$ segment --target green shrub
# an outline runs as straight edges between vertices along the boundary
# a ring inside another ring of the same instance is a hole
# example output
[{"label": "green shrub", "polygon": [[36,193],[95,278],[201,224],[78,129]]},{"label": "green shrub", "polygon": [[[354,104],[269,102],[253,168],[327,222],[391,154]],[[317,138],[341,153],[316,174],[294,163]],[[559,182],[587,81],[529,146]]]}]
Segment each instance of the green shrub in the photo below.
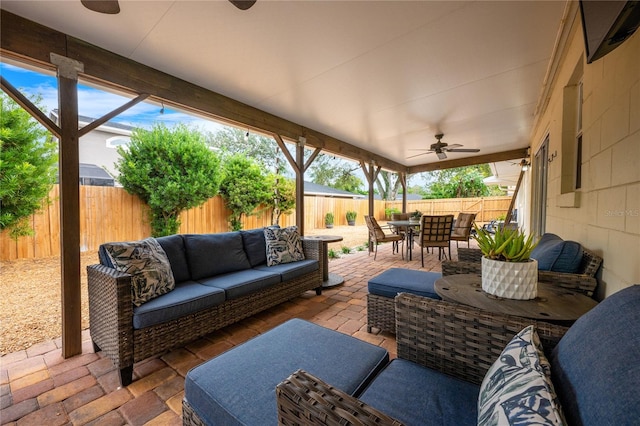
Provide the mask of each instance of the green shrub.
[{"label": "green shrub", "polygon": [[351,253],[351,249],[349,247],[345,246],[341,246],[341,250],[343,254],[349,254]]},{"label": "green shrub", "polygon": [[328,251],[328,255],[329,259],[334,259],[339,258],[339,256],[337,252],[333,249],[329,249]]},{"label": "green shrub", "polygon": [[355,221],[357,216],[357,212],[353,211],[347,211],[346,213],[346,217],[347,221]]},{"label": "green shrub", "polygon": [[181,124],[169,130],[164,124],[157,124],[150,130],[134,129],[130,144],[126,147],[119,147],[118,152],[121,157],[116,164],[116,168],[120,172],[119,181],[127,192],[136,195],[150,207],[152,236],[158,237],[177,233],[180,225],[179,216],[182,211],[201,205],[209,199],[217,195],[221,178],[219,157],[208,148],[200,132]]},{"label": "green shrub", "polygon": [[325,214],[325,224],[328,225],[333,225],[334,221],[334,216],[332,212],[329,212]]},{"label": "green shrub", "polygon": [[387,220],[390,220],[392,215],[392,214],[397,213],[401,213],[401,212],[398,208],[392,207],[389,207],[385,208],[385,216]]}]

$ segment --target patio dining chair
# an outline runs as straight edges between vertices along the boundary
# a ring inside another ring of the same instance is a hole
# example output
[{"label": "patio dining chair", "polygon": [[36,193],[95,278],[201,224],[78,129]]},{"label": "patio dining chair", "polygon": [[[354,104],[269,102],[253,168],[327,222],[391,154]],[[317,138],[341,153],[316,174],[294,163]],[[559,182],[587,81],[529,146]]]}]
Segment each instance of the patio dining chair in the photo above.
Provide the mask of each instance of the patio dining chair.
[{"label": "patio dining chair", "polygon": [[451,259],[450,241],[454,215],[423,215],[421,220],[420,233],[417,242],[421,247],[421,253],[422,267],[424,267],[424,249],[429,247],[438,248],[439,255],[438,257],[441,261],[443,249],[448,247],[448,259]]},{"label": "patio dining chair", "polygon": [[459,247],[459,241],[466,241],[469,248],[470,246],[470,238],[471,232],[476,215],[475,213],[459,213],[457,218],[455,221],[451,234],[451,240],[456,242],[456,247]]},{"label": "patio dining chair", "polygon": [[[371,243],[375,245],[374,261],[377,256],[377,247],[379,243],[388,242],[394,243],[393,250],[394,254],[398,249],[398,243],[402,242],[402,249],[400,250],[403,260],[404,256],[403,250],[404,248],[404,237],[399,234],[392,233],[386,234],[375,218],[371,216],[365,216],[365,221],[367,225]],[[369,250],[369,256],[371,252],[371,247]]]}]

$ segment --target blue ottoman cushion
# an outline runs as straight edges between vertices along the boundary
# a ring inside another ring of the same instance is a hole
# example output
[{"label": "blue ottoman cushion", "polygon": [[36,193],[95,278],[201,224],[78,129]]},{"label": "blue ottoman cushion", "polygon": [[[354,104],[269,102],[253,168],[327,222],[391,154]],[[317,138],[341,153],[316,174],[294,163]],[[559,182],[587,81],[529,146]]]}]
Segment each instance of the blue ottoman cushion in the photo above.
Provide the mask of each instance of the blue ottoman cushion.
[{"label": "blue ottoman cushion", "polygon": [[403,359],[393,359],[375,378],[359,398],[363,402],[408,425],[416,425],[423,424],[460,426],[467,425],[477,425],[477,404],[480,387],[437,371]]},{"label": "blue ottoman cushion", "polygon": [[391,268],[368,281],[368,289],[369,293],[389,298],[395,298],[398,293],[405,292],[435,299],[441,299],[437,294],[434,288],[434,284],[436,280],[442,277],[442,273],[429,272],[400,268]]},{"label": "blue ottoman cushion", "polygon": [[208,425],[262,425],[278,423],[275,391],[277,385],[298,369],[303,369],[342,390],[355,396],[365,388],[371,379],[388,361],[388,354],[385,349],[300,319],[293,319],[222,354],[190,370],[185,378],[185,398],[199,417]]}]

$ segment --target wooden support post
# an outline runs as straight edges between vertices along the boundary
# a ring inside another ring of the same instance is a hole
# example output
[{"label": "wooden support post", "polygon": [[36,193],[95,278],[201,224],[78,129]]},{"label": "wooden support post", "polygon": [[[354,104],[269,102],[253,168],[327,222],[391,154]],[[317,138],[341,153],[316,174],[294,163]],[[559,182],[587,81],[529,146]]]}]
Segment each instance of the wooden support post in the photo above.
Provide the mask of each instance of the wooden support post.
[{"label": "wooden support post", "polygon": [[400,180],[401,185],[403,189],[402,206],[402,213],[406,213],[407,205],[407,173],[405,172],[398,172],[398,177]]},{"label": "wooden support post", "polygon": [[305,235],[304,232],[304,221],[305,217],[304,212],[304,173],[305,169],[304,156],[304,148],[306,140],[305,138],[301,136],[296,146],[296,162],[297,166],[296,175],[296,225],[301,236]]},{"label": "wooden support post", "polygon": [[80,272],[80,218],[79,173],[78,116],[77,81],[78,73],[84,69],[81,63],[59,55],[51,54],[51,62],[57,65],[61,138],[59,140],[59,176],[60,186],[61,234],[60,238],[61,250],[61,270],[62,274],[61,287],[62,317],[62,355],[64,359],[82,353],[81,330],[81,295]]}]

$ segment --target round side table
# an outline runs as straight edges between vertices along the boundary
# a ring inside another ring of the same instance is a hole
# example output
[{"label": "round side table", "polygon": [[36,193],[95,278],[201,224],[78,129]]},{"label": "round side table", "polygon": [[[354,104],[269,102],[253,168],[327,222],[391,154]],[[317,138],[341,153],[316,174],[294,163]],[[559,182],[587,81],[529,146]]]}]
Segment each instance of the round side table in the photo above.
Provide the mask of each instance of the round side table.
[{"label": "round side table", "polygon": [[317,235],[315,236],[304,236],[305,239],[318,240],[323,243],[324,257],[324,261],[322,266],[323,270],[323,283],[322,287],[325,288],[336,286],[344,283],[344,278],[339,275],[334,273],[330,273],[328,269],[328,244],[330,243],[342,241],[343,237],[339,236],[323,235]]}]

